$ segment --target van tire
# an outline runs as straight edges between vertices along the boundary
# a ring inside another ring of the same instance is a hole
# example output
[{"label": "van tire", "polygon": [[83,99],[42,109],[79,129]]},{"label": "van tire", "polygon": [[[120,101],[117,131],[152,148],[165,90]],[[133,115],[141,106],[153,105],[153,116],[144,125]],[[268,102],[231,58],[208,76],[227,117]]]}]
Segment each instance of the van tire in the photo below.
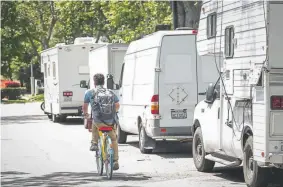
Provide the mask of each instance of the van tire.
[{"label": "van tire", "polygon": [[54,123],[58,123],[59,121],[59,117],[57,115],[53,114],[52,115],[52,120]]},{"label": "van tire", "polygon": [[117,124],[117,140],[119,144],[125,144],[127,140],[127,136],[126,132],[124,132],[121,128],[119,124]]},{"label": "van tire", "polygon": [[210,172],[213,170],[215,163],[216,162],[205,159],[206,153],[204,149],[203,139],[202,134],[201,128],[199,126],[194,133],[193,142],[193,146],[192,144],[193,150],[193,158],[196,169],[201,172]]},{"label": "van tire", "polygon": [[62,122],[66,122],[67,116],[65,115],[59,115],[59,121]]},{"label": "van tire", "polygon": [[[267,186],[269,181],[267,180],[271,177],[267,175],[272,172],[269,171],[269,168],[262,168],[258,166],[256,161],[252,160],[251,162],[250,158],[253,157],[253,138],[251,135],[247,140],[244,147],[243,167],[243,170],[245,182],[246,183],[248,187],[265,187]],[[251,169],[253,169],[253,174],[249,173],[251,172]],[[253,176],[248,176],[251,175]]]},{"label": "van tire", "polygon": [[47,116],[51,121],[52,119],[52,115],[51,114],[47,114]]},{"label": "van tire", "polygon": [[148,154],[152,153],[153,149],[147,149],[145,148],[145,144],[149,139],[151,137],[148,137],[144,128],[145,127],[140,127],[139,130],[139,147],[142,154]]}]

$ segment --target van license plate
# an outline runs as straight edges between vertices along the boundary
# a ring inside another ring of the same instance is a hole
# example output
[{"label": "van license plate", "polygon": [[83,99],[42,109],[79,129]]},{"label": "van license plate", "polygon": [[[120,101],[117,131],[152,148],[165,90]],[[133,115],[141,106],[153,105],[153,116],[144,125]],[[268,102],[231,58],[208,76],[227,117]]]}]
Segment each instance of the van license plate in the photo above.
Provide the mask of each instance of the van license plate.
[{"label": "van license plate", "polygon": [[64,97],[64,102],[71,102],[72,101],[72,97]]},{"label": "van license plate", "polygon": [[186,109],[180,110],[176,110],[172,109],[171,112],[171,118],[174,119],[186,119],[187,117],[187,110]]}]

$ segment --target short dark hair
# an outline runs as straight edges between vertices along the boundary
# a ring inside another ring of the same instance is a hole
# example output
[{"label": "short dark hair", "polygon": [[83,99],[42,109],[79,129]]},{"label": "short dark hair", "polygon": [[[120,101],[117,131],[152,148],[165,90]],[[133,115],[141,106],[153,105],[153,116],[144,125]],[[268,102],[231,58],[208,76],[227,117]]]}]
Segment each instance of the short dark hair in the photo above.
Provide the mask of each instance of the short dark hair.
[{"label": "short dark hair", "polygon": [[94,84],[97,85],[104,85],[105,81],[104,75],[99,73],[98,73],[93,76]]}]

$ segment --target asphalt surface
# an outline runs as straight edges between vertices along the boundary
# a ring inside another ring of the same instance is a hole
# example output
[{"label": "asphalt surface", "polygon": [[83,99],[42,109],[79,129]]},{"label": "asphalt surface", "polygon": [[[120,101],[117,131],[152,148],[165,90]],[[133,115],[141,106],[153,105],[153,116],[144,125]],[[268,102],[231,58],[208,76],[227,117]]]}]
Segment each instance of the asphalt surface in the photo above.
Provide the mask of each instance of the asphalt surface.
[{"label": "asphalt surface", "polygon": [[200,173],[195,169],[191,152],[191,146],[187,143],[182,144],[170,142],[168,143],[162,142],[158,144],[158,148],[153,154],[145,155],[141,154],[138,148],[138,138],[135,136],[129,136],[127,144],[119,145],[120,169],[114,172],[112,181],[107,180],[105,176],[99,176],[96,171],[96,167],[94,153],[89,151],[91,134],[83,127],[81,120],[72,118],[68,119],[66,123],[54,123],[47,118],[40,109],[40,103],[31,103],[29,104],[23,104],[1,105],[1,185],[6,187],[23,186],[81,186],[136,187],[140,186],[147,187],[185,186],[200,187],[242,187],[246,186],[244,182],[243,175],[241,167],[233,168],[226,168],[218,164],[212,173]]}]

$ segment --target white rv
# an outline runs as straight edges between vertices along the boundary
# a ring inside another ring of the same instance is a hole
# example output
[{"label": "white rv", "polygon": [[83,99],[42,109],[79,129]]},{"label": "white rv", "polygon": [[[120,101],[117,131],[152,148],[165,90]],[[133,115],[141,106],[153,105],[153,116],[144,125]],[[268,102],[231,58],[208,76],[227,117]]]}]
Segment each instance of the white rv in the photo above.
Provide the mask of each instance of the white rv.
[{"label": "white rv", "polygon": [[[115,93],[118,97],[118,93],[119,87],[117,87],[118,84],[124,58],[124,56],[127,50],[128,46],[128,44],[118,43],[109,43],[94,49],[90,51],[89,56],[88,67],[89,65],[89,75],[88,79],[89,79],[87,85],[85,79],[81,81],[81,87],[84,88],[93,89],[94,87],[93,77],[96,73],[100,73],[104,74],[105,78],[105,83],[107,79],[108,74],[113,76],[114,83],[117,84],[112,88]],[[84,123],[85,128],[87,128],[87,121],[85,118]],[[91,108],[89,104],[88,113],[91,114]]]},{"label": "white rv", "polygon": [[206,99],[202,101],[196,106],[194,114],[194,124],[192,129],[194,137],[193,142],[193,155],[196,168],[203,172],[212,170],[216,162],[231,166],[240,166],[243,162],[243,171],[246,184],[250,187],[265,187],[271,178],[271,169],[276,172],[282,172],[283,166],[283,65],[282,61],[283,25],[283,5],[282,1],[259,1],[255,0],[249,1],[244,0],[232,1],[222,1],[203,1],[197,40],[197,48],[200,55],[214,54],[216,60],[224,56],[224,63],[219,68],[219,80],[210,84],[206,91]]},{"label": "white rv", "polygon": [[131,43],[124,58],[124,63],[121,74],[120,87],[120,108],[119,112],[120,126],[118,126],[118,143],[125,143],[128,134],[139,134],[139,145],[142,153],[150,153],[155,147],[156,140],[164,140],[173,139],[177,140],[192,139],[191,128],[194,108],[202,96],[198,96],[198,91],[204,89],[211,80],[216,80],[218,76],[215,66],[210,61],[215,59],[208,56],[201,58],[197,55],[196,48],[196,30],[179,30],[175,31],[159,31]]},{"label": "white rv", "polygon": [[80,37],[79,40],[75,40],[74,44],[70,45],[66,45],[61,43],[52,48],[45,50],[41,53],[41,70],[44,75],[44,103],[45,107],[44,111],[52,121],[57,122],[65,120],[67,116],[81,116],[81,109],[85,90],[81,88],[80,89],[79,80],[89,80],[88,55],[90,50],[102,45],[104,44],[96,44],[92,43],[92,40],[88,43],[89,37],[84,40]]}]

